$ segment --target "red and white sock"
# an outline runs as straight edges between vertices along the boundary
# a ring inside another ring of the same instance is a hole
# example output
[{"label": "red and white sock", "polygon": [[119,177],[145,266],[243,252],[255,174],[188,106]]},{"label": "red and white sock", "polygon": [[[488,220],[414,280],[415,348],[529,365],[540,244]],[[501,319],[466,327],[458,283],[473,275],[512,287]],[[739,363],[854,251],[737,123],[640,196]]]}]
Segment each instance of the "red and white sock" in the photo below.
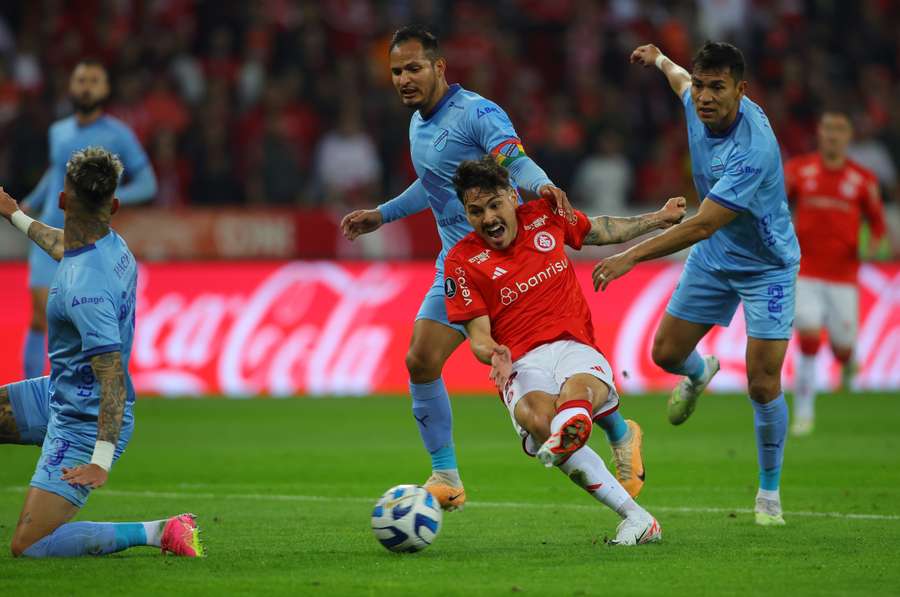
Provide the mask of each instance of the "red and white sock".
[{"label": "red and white sock", "polygon": [[560,405],[557,409],[557,413],[551,421],[550,428],[551,435],[558,433],[565,423],[575,416],[581,414],[586,417],[590,430],[592,403],[587,400],[570,400]]},{"label": "red and white sock", "polygon": [[623,518],[645,512],[630,496],[615,477],[609,472],[600,456],[588,446],[584,446],[569,457],[564,463],[560,464],[558,468],[564,473],[575,483],[584,489],[596,499],[617,513]]}]

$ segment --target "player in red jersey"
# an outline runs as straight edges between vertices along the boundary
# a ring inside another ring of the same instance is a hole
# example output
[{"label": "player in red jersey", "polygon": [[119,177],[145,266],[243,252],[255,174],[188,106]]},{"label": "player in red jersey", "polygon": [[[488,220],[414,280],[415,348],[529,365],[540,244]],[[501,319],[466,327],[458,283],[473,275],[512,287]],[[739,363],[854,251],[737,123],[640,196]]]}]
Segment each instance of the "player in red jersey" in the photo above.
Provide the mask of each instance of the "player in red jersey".
[{"label": "player in red jersey", "polygon": [[535,455],[547,466],[555,466],[623,518],[614,543],[632,545],[658,540],[661,535],[657,521],[635,502],[619,481],[608,472],[601,458],[587,444],[594,419],[609,415],[619,407],[610,364],[596,348],[591,314],[564,246],[580,249],[583,244],[599,245],[624,242],[656,228],[664,228],[680,221],[686,211],[684,198],[671,199],[661,211],[631,218],[589,217],[578,211],[573,224],[557,213],[555,205],[542,198],[519,206],[506,170],[487,155],[482,160],[461,162],[453,181],[473,231],[459,241],[445,258],[445,293],[449,321],[465,324],[473,353],[483,363],[491,365],[491,378],[497,385],[527,454]]},{"label": "player in red jersey", "polygon": [[815,385],[815,357],[819,348],[822,326],[827,329],[833,355],[842,364],[844,385],[848,387],[853,368],[852,356],[858,321],[857,275],[859,266],[858,237],[862,217],[868,221],[875,242],[884,235],[885,226],[877,180],[874,174],[848,158],[847,149],[852,137],[852,126],[848,115],[840,111],[827,111],[822,114],[818,128],[818,151],[791,159],[784,167],[788,197],[795,205],[795,226],[802,253],[798,282],[795,322],[801,344],[796,370],[793,434],[806,435],[812,431],[814,419]]}]

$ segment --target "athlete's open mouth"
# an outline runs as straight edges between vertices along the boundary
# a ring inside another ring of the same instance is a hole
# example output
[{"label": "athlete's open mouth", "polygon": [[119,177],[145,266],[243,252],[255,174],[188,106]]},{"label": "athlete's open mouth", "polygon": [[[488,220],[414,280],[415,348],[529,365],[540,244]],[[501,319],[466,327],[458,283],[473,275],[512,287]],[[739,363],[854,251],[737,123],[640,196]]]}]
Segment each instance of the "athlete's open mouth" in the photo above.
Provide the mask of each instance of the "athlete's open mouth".
[{"label": "athlete's open mouth", "polygon": [[711,116],[715,114],[715,110],[712,108],[699,108],[698,111],[701,115],[706,116]]},{"label": "athlete's open mouth", "polygon": [[502,223],[496,223],[484,227],[485,233],[490,237],[494,239],[501,239],[506,229]]}]

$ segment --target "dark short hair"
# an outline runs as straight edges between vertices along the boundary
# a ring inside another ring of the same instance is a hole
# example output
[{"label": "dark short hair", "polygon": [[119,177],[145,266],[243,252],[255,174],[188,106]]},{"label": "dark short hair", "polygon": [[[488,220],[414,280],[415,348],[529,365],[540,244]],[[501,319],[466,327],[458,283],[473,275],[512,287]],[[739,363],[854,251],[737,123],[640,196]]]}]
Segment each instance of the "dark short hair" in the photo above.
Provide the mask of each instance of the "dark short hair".
[{"label": "dark short hair", "polygon": [[743,80],[745,65],[743,54],[738,48],[731,44],[724,42],[717,42],[707,41],[693,57],[693,69],[701,71],[716,71],[727,69],[736,83]]},{"label": "dark short hair", "polygon": [[833,103],[825,105],[821,110],[819,116],[820,121],[827,115],[839,116],[844,118],[852,125],[853,122],[851,112],[847,107],[840,104]]},{"label": "dark short hair", "polygon": [[105,205],[112,197],[124,168],[122,163],[116,155],[100,147],[92,146],[73,153],[66,165],[66,179],[77,197],[87,209],[95,211]]},{"label": "dark short hair", "polygon": [[508,170],[495,161],[490,155],[485,155],[477,160],[468,160],[460,163],[452,180],[459,200],[465,205],[465,193],[470,189],[492,190],[511,189]]},{"label": "dark short hair", "polygon": [[438,39],[434,33],[423,25],[408,25],[397,30],[393,35],[390,43],[389,50],[393,50],[396,46],[409,41],[418,41],[422,46],[425,54],[432,62],[441,56],[440,47]]},{"label": "dark short hair", "polygon": [[92,67],[96,67],[102,69],[107,76],[109,76],[109,72],[105,64],[100,60],[96,58],[92,57],[85,57],[78,61],[73,70],[80,66]]}]

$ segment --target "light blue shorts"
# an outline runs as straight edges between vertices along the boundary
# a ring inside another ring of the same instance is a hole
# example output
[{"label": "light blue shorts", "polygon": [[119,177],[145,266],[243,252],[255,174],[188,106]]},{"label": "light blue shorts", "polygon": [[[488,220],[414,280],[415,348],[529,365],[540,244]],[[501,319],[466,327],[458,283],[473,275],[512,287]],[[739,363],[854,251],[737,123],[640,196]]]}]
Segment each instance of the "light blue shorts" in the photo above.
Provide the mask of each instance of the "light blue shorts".
[{"label": "light blue shorts", "polygon": [[[59,422],[49,407],[51,386],[49,377],[45,376],[8,385],[10,400],[18,429],[23,442],[42,446],[41,454],[31,481],[30,485],[60,496],[79,508],[83,507],[91,490],[81,486],[73,486],[61,479],[62,469],[89,463],[93,452],[97,425],[96,420],[67,424]],[[119,458],[127,445],[133,432],[133,416],[127,411],[114,456],[114,462]]]},{"label": "light blue shorts", "polygon": [[466,331],[464,326],[459,324],[450,323],[447,315],[445,299],[444,280],[444,271],[438,270],[433,283],[427,292],[416,316],[416,321],[423,319],[427,319],[435,321],[452,328],[467,337]]},{"label": "light blue shorts", "polygon": [[43,250],[36,246],[31,246],[29,253],[28,261],[29,267],[29,288],[49,288],[53,280],[56,270],[58,266],[58,262],[53,259]]},{"label": "light blue shorts", "polygon": [[761,339],[784,340],[790,339],[793,326],[798,266],[755,274],[741,274],[710,271],[689,258],[680,277],[675,291],[668,304],[666,311],[672,316],[695,323],[720,325],[726,327],[730,324],[739,302],[743,303],[748,337]]}]

